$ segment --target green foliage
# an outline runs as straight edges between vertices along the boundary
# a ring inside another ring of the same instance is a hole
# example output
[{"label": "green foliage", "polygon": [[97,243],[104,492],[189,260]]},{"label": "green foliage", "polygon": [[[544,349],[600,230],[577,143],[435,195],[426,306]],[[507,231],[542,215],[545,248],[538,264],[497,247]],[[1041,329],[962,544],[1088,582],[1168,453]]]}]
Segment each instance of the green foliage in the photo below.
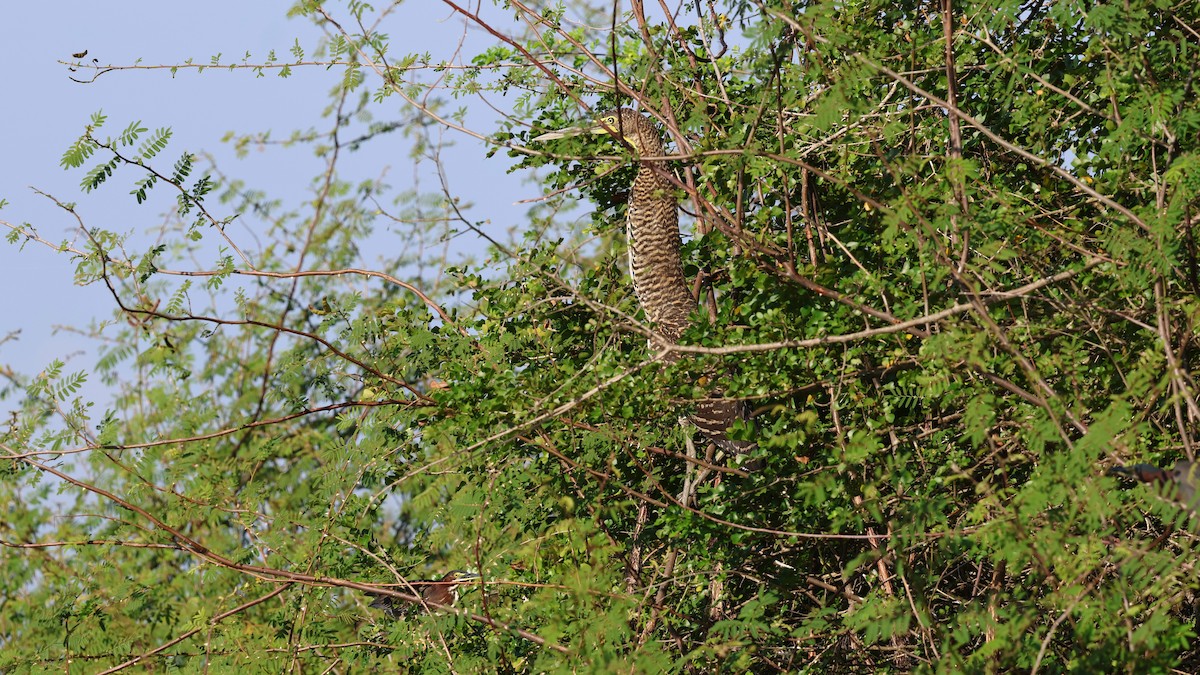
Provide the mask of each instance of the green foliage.
[{"label": "green foliage", "polygon": [[108,118],[98,111],[92,115],[90,124],[87,132],[73,143],[63,155],[60,160],[60,165],[65,168],[79,168],[95,152],[97,145],[91,136],[92,132],[102,127]]},{"label": "green foliage", "polygon": [[142,143],[138,150],[138,159],[141,161],[147,161],[152,159],[165,148],[173,132],[168,128],[159,128],[151,136]]},{"label": "green foliage", "polygon": [[[100,112],[60,158],[88,193],[106,188],[118,169],[131,173],[138,205],[163,189],[174,195],[172,220],[150,241],[88,225],[73,256],[78,281],[106,287],[121,304],[95,334],[103,339],[94,379],[60,359],[32,378],[5,369],[9,423],[0,432],[0,497],[11,506],[0,532],[0,671],[139,669],[490,672],[1196,672],[1196,515],[1154,486],[1119,484],[1105,469],[1129,462],[1171,463],[1194,452],[1200,279],[1195,232],[1200,174],[1200,105],[1192,92],[1200,45],[1200,11],[1190,3],[956,2],[947,22],[929,2],[730,2],[692,3],[670,23],[624,15],[610,34],[612,3],[569,3],[534,17],[508,5],[481,34],[502,36],[453,62],[396,50],[394,12],[362,3],[297,3],[289,13],[319,20],[331,37],[313,50],[293,45],[294,70],[308,57],[329,74],[331,131],[279,136],[322,157],[321,190],[291,205],[187,154],[163,156],[172,131],[130,122],[115,139],[102,140]],[[681,261],[703,299],[682,342],[696,353],[664,367],[644,336],[649,327],[628,281],[622,225],[637,164],[622,144],[598,135],[534,145],[530,138],[586,119],[591,110],[631,104],[652,115],[668,135],[686,232]],[[330,147],[355,149],[405,136],[418,162],[439,152],[436,124],[388,118],[401,98],[462,126],[459,99],[510,103],[513,120],[477,153],[537,177],[547,198],[503,241],[448,186],[430,195],[354,175]],[[678,423],[715,384],[754,408],[753,422],[730,432],[757,444],[750,473]],[[363,587],[435,578],[454,568],[482,573],[455,608],[390,620],[371,606]],[[428,255],[466,232],[487,236],[486,260],[431,263]],[[393,257],[364,275],[363,250],[396,223],[405,226]],[[101,414],[83,396],[96,379],[115,391]],[[577,199],[596,207],[580,223],[564,215]],[[10,244],[37,241],[33,227],[12,228]],[[234,217],[254,222],[253,237],[232,234]],[[238,150],[270,139],[230,136]]]}]

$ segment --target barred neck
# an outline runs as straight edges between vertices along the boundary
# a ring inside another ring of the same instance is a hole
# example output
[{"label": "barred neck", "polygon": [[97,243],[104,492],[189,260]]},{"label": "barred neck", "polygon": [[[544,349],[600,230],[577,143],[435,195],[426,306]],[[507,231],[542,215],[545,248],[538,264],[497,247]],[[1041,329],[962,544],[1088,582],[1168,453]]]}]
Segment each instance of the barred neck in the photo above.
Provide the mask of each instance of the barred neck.
[{"label": "barred neck", "polygon": [[670,181],[656,171],[663,162],[646,160],[640,162],[637,176],[633,183],[627,211],[627,233],[629,240],[630,269],[636,294],[648,317],[660,334],[673,341],[678,339],[687,327],[695,302],[683,271],[680,249],[681,245],[678,221],[678,208]]}]

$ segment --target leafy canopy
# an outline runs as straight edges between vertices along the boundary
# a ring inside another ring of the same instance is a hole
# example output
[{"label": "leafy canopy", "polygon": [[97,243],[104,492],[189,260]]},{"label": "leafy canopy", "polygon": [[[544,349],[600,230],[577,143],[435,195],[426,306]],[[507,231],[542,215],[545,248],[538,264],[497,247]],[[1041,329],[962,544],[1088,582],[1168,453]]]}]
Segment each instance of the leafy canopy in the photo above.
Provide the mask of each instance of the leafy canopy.
[{"label": "leafy canopy", "polygon": [[[474,37],[452,54],[402,54],[406,6],[301,2],[293,10],[331,36],[314,50],[296,42],[286,57],[172,64],[172,72],[226,67],[260,76],[318,71],[332,78],[328,118],[284,142],[311,147],[323,167],[303,200],[268,195],[171,143],[171,128],[95,114],[60,162],[81,177],[81,191],[130,190],[129,221],[164,224],[148,238],[91,222],[85,203],[58,202],[84,232],[77,247],[44,241],[33,225],[8,224],[11,243],[44,242],[76,260],[78,280],[110,289],[114,320],[94,328],[101,356],[95,368],[71,371],[59,360],[35,375],[4,370],[9,423],[0,432],[0,497],[10,508],[0,531],[0,670],[11,671],[142,669],[367,672],[383,669],[526,672],[1196,671],[1193,515],[1149,486],[1126,489],[1104,473],[1112,464],[1194,457],[1199,283],[1195,231],[1200,175],[1200,105],[1193,89],[1200,45],[1200,7],[1170,0],[925,2],[682,1],[669,16],[579,1],[538,12],[516,1],[474,11],[445,3]],[[535,145],[529,139],[615,106],[636,107],[656,120],[669,142],[685,231],[683,262],[701,300],[679,364],[661,367],[625,270],[623,220],[636,161],[622,144],[594,135]],[[501,239],[441,170],[442,131],[469,129],[478,159],[523,172],[546,196]],[[748,473],[677,421],[715,385],[752,405],[759,471]],[[370,606],[369,590],[403,595],[454,568],[481,572],[457,605],[392,622]],[[396,141],[411,141],[415,166],[442,187],[429,193],[357,176],[345,157]],[[89,378],[115,393],[100,406],[80,394]],[[240,153],[274,141],[249,132],[228,139]],[[480,103],[505,112],[496,124],[469,126]],[[466,233],[474,252],[431,258]],[[140,77],[136,64],[107,69],[105,77]]]}]

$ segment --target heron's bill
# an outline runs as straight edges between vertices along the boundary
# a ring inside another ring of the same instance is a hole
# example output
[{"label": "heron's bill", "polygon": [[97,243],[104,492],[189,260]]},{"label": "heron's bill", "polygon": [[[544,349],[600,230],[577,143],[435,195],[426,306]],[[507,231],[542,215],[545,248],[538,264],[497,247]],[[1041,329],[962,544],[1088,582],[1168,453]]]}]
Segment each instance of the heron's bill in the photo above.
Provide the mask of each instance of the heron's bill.
[{"label": "heron's bill", "polygon": [[539,142],[564,138],[590,133],[591,129],[587,127],[570,127],[564,129],[548,132],[533,138],[532,141]]}]

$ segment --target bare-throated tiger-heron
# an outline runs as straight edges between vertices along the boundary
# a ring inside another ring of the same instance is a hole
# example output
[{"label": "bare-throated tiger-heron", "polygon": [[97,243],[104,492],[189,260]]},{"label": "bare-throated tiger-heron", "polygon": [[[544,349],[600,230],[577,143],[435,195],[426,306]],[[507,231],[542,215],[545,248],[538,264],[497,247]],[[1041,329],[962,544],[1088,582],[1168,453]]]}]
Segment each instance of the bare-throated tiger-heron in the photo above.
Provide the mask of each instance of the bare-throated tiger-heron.
[{"label": "bare-throated tiger-heron", "polygon": [[[683,269],[677,204],[672,183],[667,174],[662,137],[653,122],[644,115],[628,109],[620,109],[602,113],[590,124],[545,133],[532,139],[538,142],[582,134],[609,134],[628,143],[638,155],[638,171],[632,184],[626,210],[626,220],[630,271],[636,296],[657,332],[672,342],[677,342],[690,324],[692,313],[697,303],[691,292]],[[748,418],[745,402],[720,397],[720,387],[710,392],[710,397],[699,401],[689,420],[709,439],[724,451],[746,453],[756,447],[753,442],[729,440],[727,433],[736,421]],[[676,362],[681,355],[673,352],[666,358],[670,362]]]}]

